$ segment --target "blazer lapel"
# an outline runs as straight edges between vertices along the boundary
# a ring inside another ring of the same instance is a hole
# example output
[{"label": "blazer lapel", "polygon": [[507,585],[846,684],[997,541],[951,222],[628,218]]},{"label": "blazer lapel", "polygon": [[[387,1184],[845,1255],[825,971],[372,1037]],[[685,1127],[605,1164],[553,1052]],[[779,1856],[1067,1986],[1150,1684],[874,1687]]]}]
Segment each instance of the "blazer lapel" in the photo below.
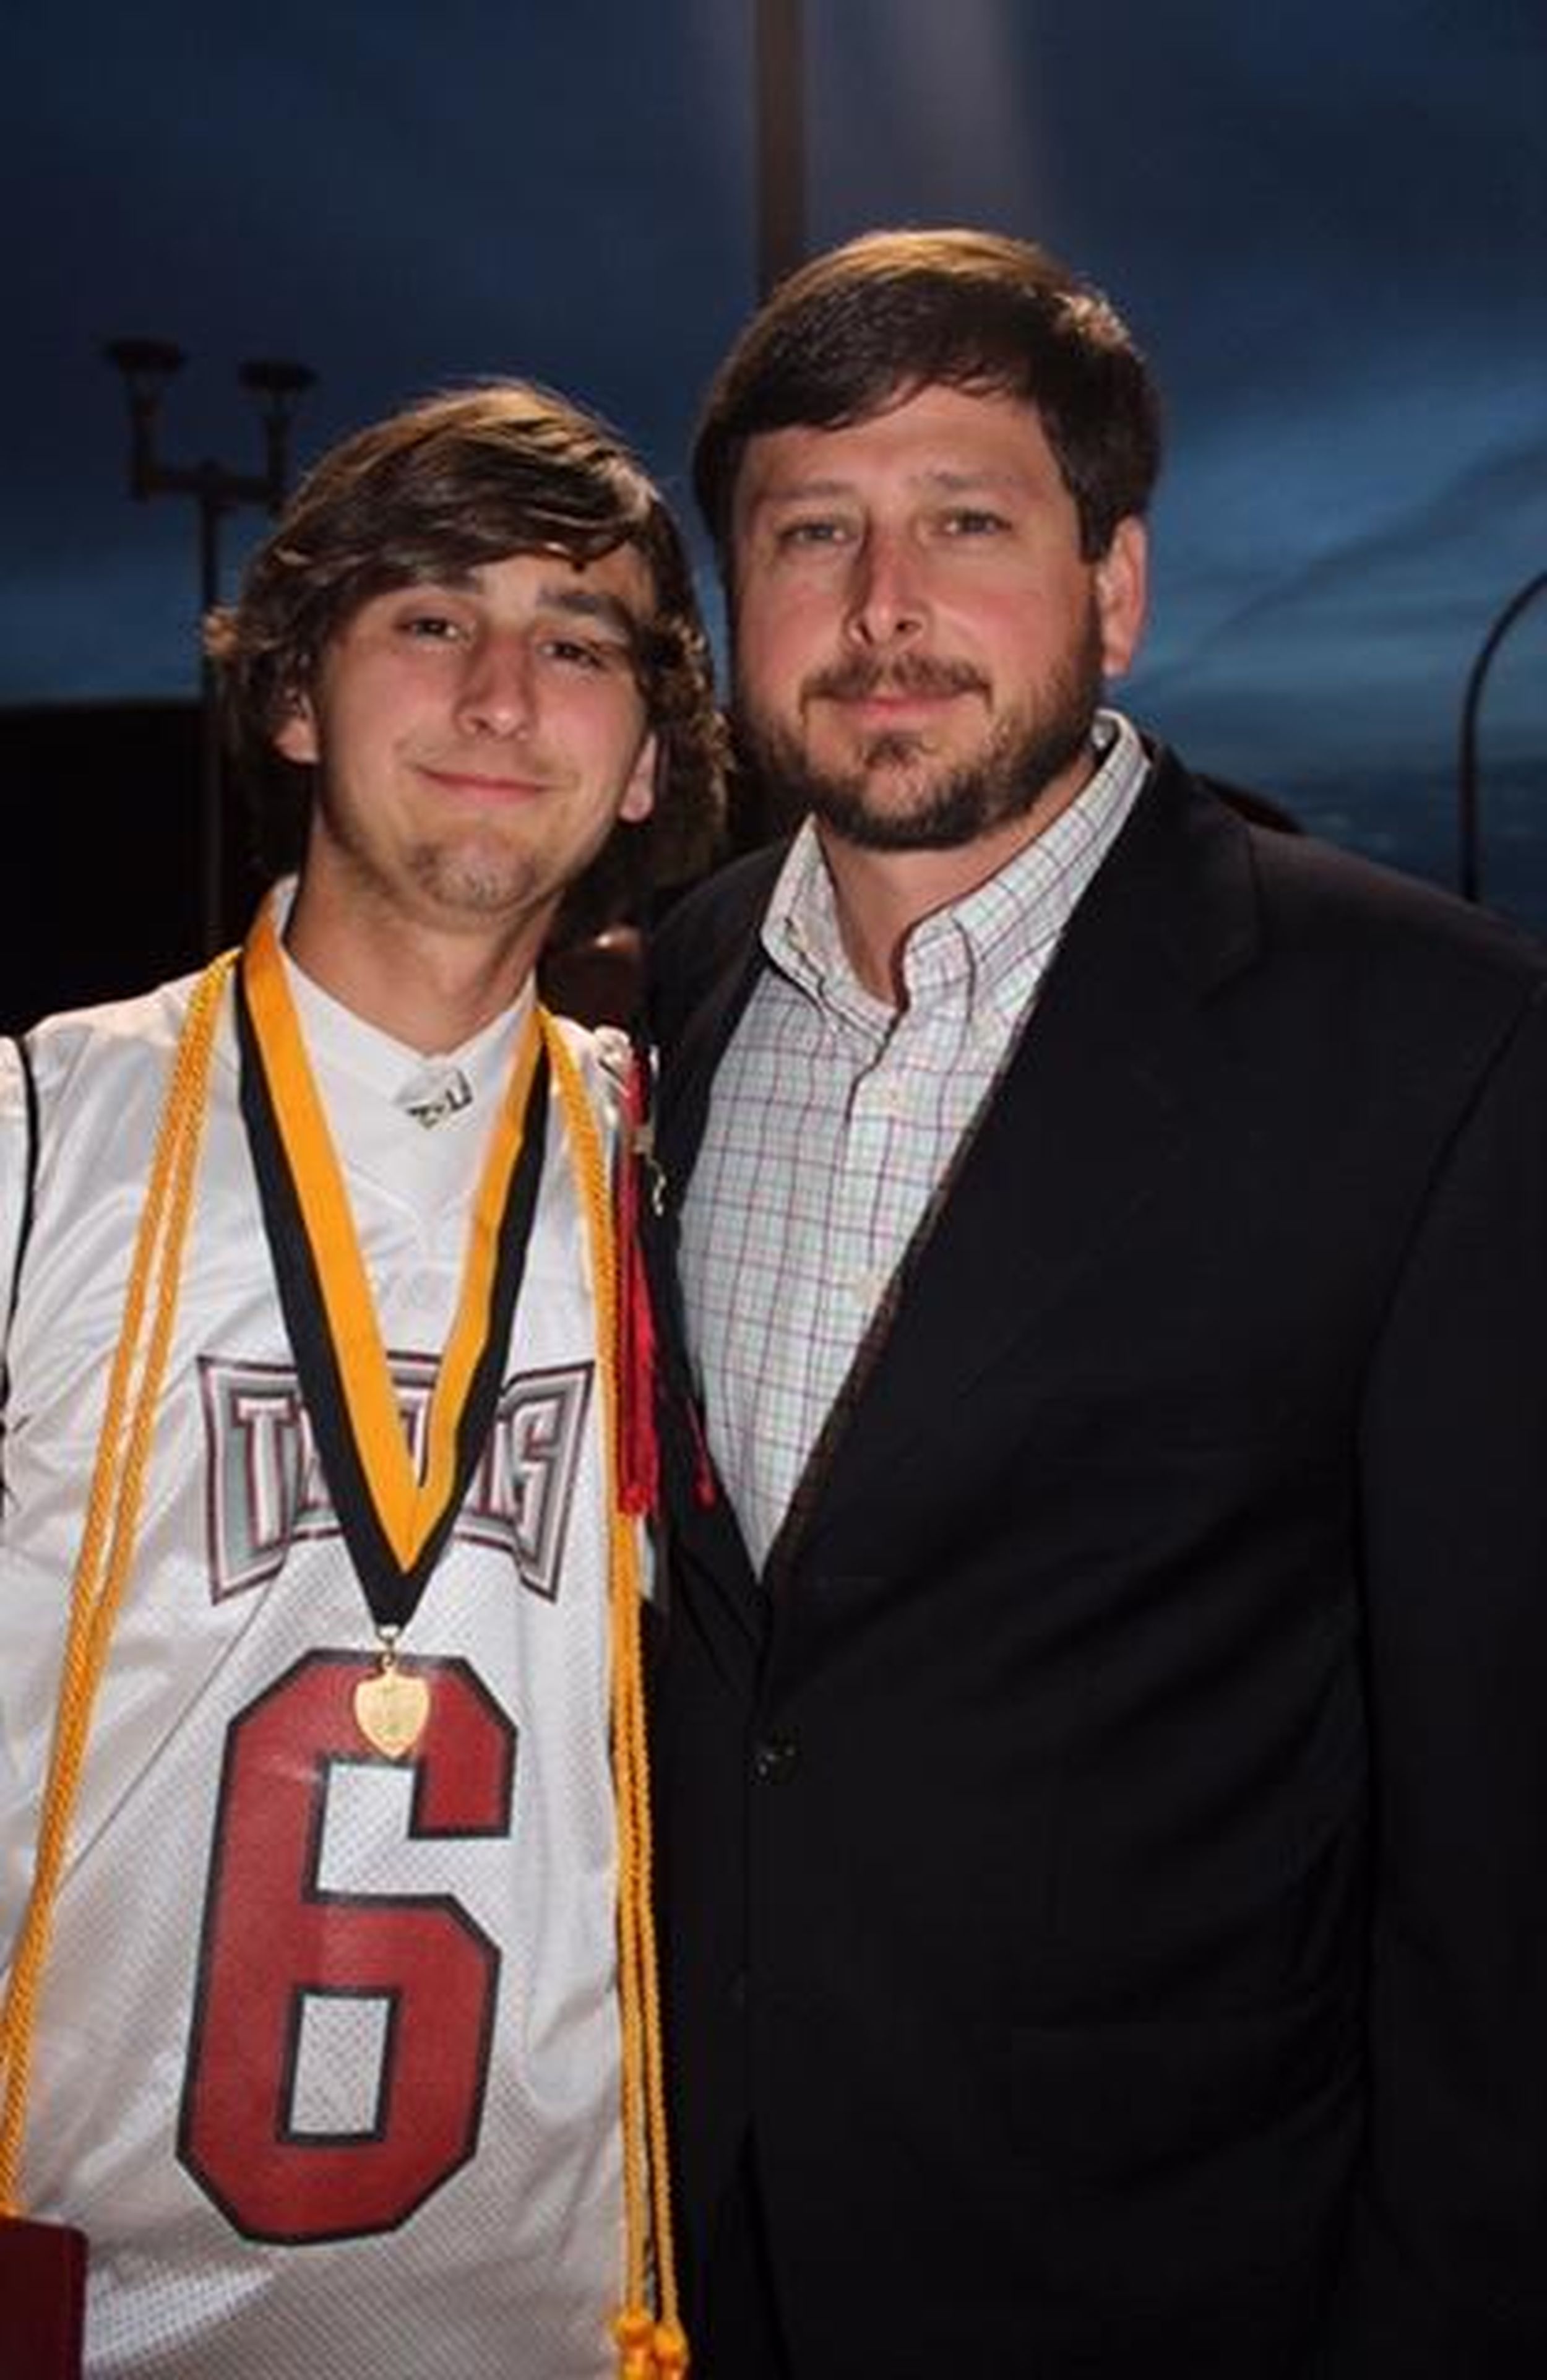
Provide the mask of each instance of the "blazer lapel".
[{"label": "blazer lapel", "polygon": [[1211,1087],[1205,1009],[1212,989],[1251,958],[1259,939],[1249,844],[1239,822],[1163,758],[1115,848],[1078,908],[1008,1070],[982,1116],[928,1239],[913,1263],[895,1318],[839,1444],[803,1541],[810,1548],[829,1517],[857,1499],[880,1496],[914,1443],[925,1441],[943,1405],[972,1394],[981,1377],[1015,1340],[1032,1340],[1068,1290],[1098,1265],[1113,1234],[1188,1155],[1190,1114]]},{"label": "blazer lapel", "polygon": [[697,1399],[689,1374],[677,1257],[680,1198],[703,1134],[716,1065],[754,985],[761,960],[757,928],[766,892],[749,901],[741,890],[749,874],[745,870],[731,888],[733,918],[721,940],[724,960],[705,977],[688,978],[686,998],[672,997],[673,1013],[662,1036],[671,1048],[655,1117],[655,1158],[664,1183],[664,1197],[646,1233],[652,1298],[664,1324],[664,1354],[671,1374],[664,1425],[676,1563],[695,1575],[703,1589],[692,1597],[697,1623],[717,1668],[729,1678],[749,1682],[768,1631],[768,1597],[760,1585],[728,1500],[718,1485],[712,1503],[704,1504],[698,1489],[707,1458],[697,1420]]},{"label": "blazer lapel", "polygon": [[759,929],[784,854],[781,846],[759,852],[725,871],[714,886],[715,902],[687,952],[676,947],[670,919],[661,937],[659,968],[652,1007],[652,1027],[670,1059],[663,1073],[657,1118],[657,1156],[665,1175],[674,1212],[697,1155],[706,1122],[715,1070],[763,964]]}]

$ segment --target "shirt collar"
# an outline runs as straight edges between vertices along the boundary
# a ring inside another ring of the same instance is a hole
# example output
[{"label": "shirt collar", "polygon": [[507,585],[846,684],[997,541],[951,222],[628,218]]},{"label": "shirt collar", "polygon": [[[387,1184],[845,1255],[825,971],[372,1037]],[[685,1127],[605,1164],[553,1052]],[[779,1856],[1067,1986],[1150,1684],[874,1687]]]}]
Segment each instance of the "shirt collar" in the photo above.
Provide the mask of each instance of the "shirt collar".
[{"label": "shirt collar", "polygon": [[[484,1103],[502,1094],[509,1068],[513,1032],[525,1018],[535,996],[530,978],[516,1002],[454,1050],[427,1056],[361,1018],[323,989],[297,965],[281,938],[281,956],[309,1055],[316,1071],[340,1075],[385,1101],[401,1104],[405,1093],[433,1074],[459,1072],[471,1093],[470,1105]],[[286,880],[275,889],[276,922],[281,937],[294,895],[294,880]]]}]

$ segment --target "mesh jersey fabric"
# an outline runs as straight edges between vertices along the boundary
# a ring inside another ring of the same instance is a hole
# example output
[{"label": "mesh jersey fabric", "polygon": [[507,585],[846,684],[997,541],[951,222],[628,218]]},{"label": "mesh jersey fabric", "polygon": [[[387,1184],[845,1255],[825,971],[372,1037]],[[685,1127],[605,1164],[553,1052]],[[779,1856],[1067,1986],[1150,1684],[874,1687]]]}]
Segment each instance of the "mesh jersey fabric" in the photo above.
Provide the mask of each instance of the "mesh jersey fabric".
[{"label": "mesh jersey fabric", "polygon": [[[606,2324],[621,2288],[615,1823],[608,1747],[607,1544],[585,1232],[555,1102],[530,1248],[491,1441],[402,1648],[432,1667],[433,1718],[420,1756],[398,1767],[372,1754],[349,1723],[349,1694],[372,1664],[373,1636],[316,1460],[279,1311],[238,1101],[231,1019],[223,1017],[177,1326],[133,1573],[97,1707],[43,1992],[23,2181],[27,2211],[81,2225],[92,2241],[86,2371],[96,2380],[313,2380],[595,2379],[612,2367]],[[43,1122],[35,1222],[13,1329],[0,1584],[0,1958],[7,1954],[26,1888],[80,1517],[167,1066],[188,999],[187,985],[43,1025],[32,1036]],[[457,1291],[471,1179],[428,1204],[395,1194],[385,1164],[352,1165],[342,1163],[406,1427],[420,1425]],[[0,1181],[22,1160],[13,1100],[0,1096]],[[586,1036],[575,1036],[601,1114],[608,1108]]]}]

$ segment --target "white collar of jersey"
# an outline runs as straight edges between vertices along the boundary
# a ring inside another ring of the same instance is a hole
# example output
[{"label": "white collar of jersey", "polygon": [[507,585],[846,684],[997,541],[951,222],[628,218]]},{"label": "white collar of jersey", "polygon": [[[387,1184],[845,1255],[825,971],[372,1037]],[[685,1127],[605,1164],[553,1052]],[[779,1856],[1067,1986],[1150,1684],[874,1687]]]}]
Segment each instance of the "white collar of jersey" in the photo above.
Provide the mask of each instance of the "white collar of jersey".
[{"label": "white collar of jersey", "polygon": [[[530,978],[516,1002],[454,1050],[425,1055],[354,1014],[301,970],[281,941],[280,949],[286,978],[314,1072],[348,1084],[412,1114],[427,1090],[447,1087],[459,1075],[469,1096],[454,1095],[445,1111],[487,1105],[500,1095],[507,1078],[513,1038],[528,1017],[536,994]],[[276,922],[282,934],[294,888],[288,880],[276,892]]]}]

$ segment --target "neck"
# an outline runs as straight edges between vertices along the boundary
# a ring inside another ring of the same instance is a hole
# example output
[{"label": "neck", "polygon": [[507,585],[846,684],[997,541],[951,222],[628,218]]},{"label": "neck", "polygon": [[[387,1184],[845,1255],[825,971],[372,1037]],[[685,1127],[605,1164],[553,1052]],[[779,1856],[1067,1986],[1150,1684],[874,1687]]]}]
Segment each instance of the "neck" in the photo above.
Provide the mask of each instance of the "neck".
[{"label": "neck", "polygon": [[1049,788],[1026,814],[991,828],[966,844],[946,849],[878,849],[845,840],[819,819],[817,831],[833,886],[837,923],[847,956],[863,988],[896,1008],[907,1004],[904,963],[909,934],[927,917],[956,904],[993,878],[1066,809],[1093,771],[1088,767],[1080,777]]},{"label": "neck", "polygon": [[380,931],[364,903],[353,913],[347,933],[333,932],[308,896],[304,878],[283,937],[289,954],[309,978],[359,1018],[421,1054],[438,1054],[459,1047],[515,1002],[533,972],[548,919],[528,919],[497,934],[447,933],[396,917]]}]

